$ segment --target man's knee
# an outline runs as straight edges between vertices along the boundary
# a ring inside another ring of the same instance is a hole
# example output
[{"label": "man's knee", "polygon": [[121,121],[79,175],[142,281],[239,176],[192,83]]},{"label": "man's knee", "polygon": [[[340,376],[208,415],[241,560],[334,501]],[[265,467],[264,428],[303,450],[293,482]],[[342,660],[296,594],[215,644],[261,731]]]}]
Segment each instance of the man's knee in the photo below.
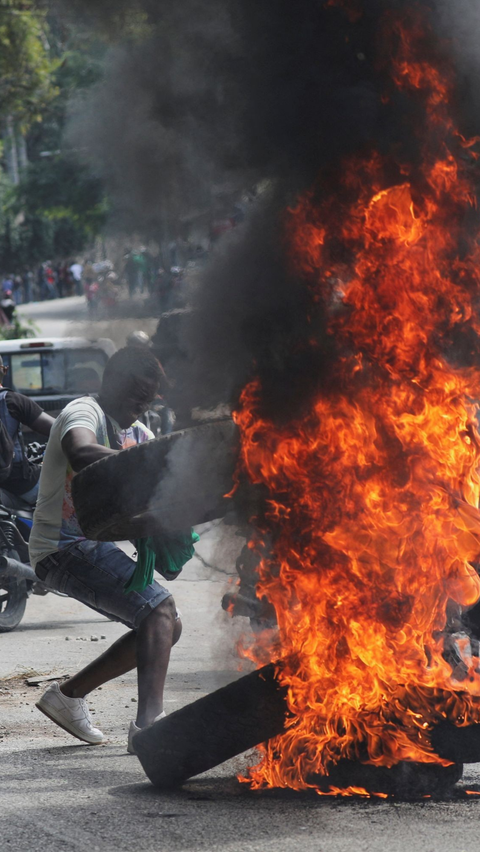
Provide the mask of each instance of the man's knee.
[{"label": "man's knee", "polygon": [[167,626],[168,625],[173,627],[175,623],[176,613],[175,601],[171,595],[160,602],[148,615],[144,620],[145,623],[162,622]]},{"label": "man's knee", "polygon": [[172,645],[175,645],[179,640],[181,636],[183,627],[182,622],[177,610],[177,612],[174,625],[172,641]]}]

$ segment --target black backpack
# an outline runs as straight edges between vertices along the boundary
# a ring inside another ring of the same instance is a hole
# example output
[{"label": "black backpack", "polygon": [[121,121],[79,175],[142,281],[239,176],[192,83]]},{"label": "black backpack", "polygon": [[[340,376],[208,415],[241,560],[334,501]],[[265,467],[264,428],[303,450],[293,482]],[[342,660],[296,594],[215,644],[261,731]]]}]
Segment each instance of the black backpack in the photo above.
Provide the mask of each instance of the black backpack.
[{"label": "black backpack", "polygon": [[7,417],[7,408],[6,397],[7,391],[3,391],[0,395],[0,483],[8,479],[11,473],[15,450],[14,443],[6,427]]}]

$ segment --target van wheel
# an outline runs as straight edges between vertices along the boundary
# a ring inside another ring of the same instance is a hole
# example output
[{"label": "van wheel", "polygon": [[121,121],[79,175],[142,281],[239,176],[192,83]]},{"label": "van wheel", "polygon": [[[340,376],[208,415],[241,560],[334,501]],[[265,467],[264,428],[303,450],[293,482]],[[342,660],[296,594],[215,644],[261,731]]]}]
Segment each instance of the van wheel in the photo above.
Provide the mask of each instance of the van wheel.
[{"label": "van wheel", "polygon": [[223,516],[229,504],[224,495],[232,489],[236,459],[236,428],[232,421],[226,420],[201,425],[162,436],[103,459],[87,467],[75,476],[72,483],[72,496],[79,523],[84,534],[89,540],[110,541],[133,539],[168,531],[178,531]]}]

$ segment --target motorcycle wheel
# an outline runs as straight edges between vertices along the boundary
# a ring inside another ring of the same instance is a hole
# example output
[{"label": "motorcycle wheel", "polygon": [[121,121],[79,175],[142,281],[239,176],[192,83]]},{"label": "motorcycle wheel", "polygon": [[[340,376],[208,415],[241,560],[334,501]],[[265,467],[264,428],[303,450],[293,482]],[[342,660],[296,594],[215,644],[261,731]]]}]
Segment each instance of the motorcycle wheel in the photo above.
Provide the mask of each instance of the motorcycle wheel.
[{"label": "motorcycle wheel", "polygon": [[25,611],[28,594],[26,581],[19,581],[14,578],[7,578],[3,580],[0,578],[0,633],[9,632],[16,628],[22,619]]},{"label": "motorcycle wheel", "polygon": [[[22,619],[25,611],[28,595],[27,581],[23,580],[18,580],[13,577],[2,577],[0,574],[0,633],[9,632],[15,629]],[[8,555],[18,559],[18,555],[15,551],[11,551]]]}]

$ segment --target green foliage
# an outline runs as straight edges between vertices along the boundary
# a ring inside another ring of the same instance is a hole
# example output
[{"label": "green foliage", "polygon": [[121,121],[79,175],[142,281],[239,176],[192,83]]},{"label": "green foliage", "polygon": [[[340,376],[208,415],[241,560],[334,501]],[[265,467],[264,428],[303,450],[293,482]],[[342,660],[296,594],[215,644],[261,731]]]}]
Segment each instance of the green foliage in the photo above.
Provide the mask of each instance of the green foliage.
[{"label": "green foliage", "polygon": [[28,214],[21,217],[13,217],[8,219],[5,227],[0,233],[0,270],[7,272],[20,271],[28,267],[32,267],[48,259],[68,258],[81,252],[90,241],[90,236],[82,226],[67,218],[56,220],[45,218],[39,215]]},{"label": "green foliage", "polygon": [[0,121],[7,116],[12,116],[16,132],[28,130],[26,138],[29,164],[20,174],[20,184],[14,187],[0,168],[0,272],[17,270],[34,265],[47,259],[67,258],[83,251],[104,226],[107,208],[101,184],[89,174],[85,166],[75,162],[72,153],[67,155],[63,150],[63,136],[71,100],[93,85],[101,76],[106,44],[75,27],[68,29],[58,17],[48,13],[47,5],[42,11],[34,0],[0,0]]},{"label": "green foliage", "polygon": [[143,39],[151,33],[151,21],[157,11],[156,5],[160,0],[101,0],[63,0],[63,14],[73,22],[81,21],[87,30],[100,32],[105,40],[111,42],[128,39],[134,41]]},{"label": "green foliage", "polygon": [[38,333],[38,328],[32,320],[25,320],[21,321],[18,316],[14,315],[12,323],[10,326],[0,326],[0,340],[5,340],[35,337]]},{"label": "green foliage", "polygon": [[21,255],[31,263],[50,257],[59,258],[78,253],[96,236],[105,224],[107,208],[100,182],[88,174],[86,168],[63,156],[59,156],[32,164],[14,195],[12,211],[17,216],[27,210],[24,220],[16,229],[17,255]]},{"label": "green foliage", "polygon": [[16,193],[16,203],[22,209],[51,220],[69,218],[87,230],[91,235],[95,235],[104,223],[105,209],[101,184],[98,180],[90,176],[85,167],[62,155],[30,165],[25,176]]},{"label": "green foliage", "polygon": [[58,151],[62,146],[63,134],[70,102],[99,80],[102,72],[105,46],[97,41],[89,41],[77,35],[71,36],[63,43],[58,36],[54,43],[55,52],[62,54],[53,73],[53,81],[57,94],[44,111],[40,121],[31,126],[28,137],[28,146],[30,158],[34,161],[46,151]]},{"label": "green foliage", "polygon": [[14,116],[17,125],[24,129],[41,117],[42,111],[56,94],[56,89],[52,80],[52,73],[55,63],[50,56],[45,13],[41,11],[33,0],[1,0],[0,5],[0,118],[9,115]]}]

